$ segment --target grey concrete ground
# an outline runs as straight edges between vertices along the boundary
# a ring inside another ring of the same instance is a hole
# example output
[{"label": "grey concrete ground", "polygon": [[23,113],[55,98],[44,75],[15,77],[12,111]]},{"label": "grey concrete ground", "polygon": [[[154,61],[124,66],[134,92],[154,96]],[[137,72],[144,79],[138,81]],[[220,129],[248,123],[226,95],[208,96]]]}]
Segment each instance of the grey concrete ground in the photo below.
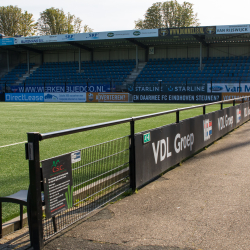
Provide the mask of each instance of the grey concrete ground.
[{"label": "grey concrete ground", "polygon": [[81,222],[60,234],[44,246],[46,250],[59,249],[57,250],[72,249],[101,250],[105,249],[118,250],[199,250],[242,250],[250,249],[250,164],[249,160],[250,152],[250,122],[248,122],[194,157],[185,162],[180,166],[168,172],[157,180],[149,184],[134,194],[104,208],[98,213],[87,220]]}]

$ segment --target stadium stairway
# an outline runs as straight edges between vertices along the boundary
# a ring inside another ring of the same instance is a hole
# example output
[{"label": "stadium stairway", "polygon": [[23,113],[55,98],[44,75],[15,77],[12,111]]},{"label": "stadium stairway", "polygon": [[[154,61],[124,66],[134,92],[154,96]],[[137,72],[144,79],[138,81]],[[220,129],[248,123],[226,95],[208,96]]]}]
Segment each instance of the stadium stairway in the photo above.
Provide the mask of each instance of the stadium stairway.
[{"label": "stadium stairway", "polygon": [[134,69],[127,77],[123,83],[122,88],[121,86],[121,90],[123,90],[127,89],[127,86],[133,84],[136,79],[141,72],[144,68],[146,66],[147,62],[139,62],[138,67],[138,71],[135,67]]}]

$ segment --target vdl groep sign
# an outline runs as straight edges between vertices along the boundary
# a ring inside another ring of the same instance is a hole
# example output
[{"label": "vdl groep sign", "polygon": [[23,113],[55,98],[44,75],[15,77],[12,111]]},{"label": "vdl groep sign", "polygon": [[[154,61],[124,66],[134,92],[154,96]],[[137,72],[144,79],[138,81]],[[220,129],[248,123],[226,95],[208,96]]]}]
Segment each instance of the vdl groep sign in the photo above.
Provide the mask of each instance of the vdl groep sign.
[{"label": "vdl groep sign", "polygon": [[168,125],[148,131],[135,134],[135,152],[136,158],[135,162],[136,166],[136,187],[138,188],[165,171],[214,141],[249,119],[250,115],[249,102],[234,106],[208,114],[199,116],[181,121],[181,122]]}]

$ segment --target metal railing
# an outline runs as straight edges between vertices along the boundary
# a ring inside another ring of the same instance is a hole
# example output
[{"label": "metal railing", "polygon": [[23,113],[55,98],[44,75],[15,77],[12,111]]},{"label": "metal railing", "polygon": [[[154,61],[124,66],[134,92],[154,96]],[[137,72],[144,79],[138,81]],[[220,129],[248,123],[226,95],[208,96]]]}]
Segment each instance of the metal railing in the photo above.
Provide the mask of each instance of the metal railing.
[{"label": "metal railing", "polygon": [[[31,238],[31,242],[34,249],[40,249],[44,246],[44,241],[59,231],[85,216],[92,211],[115,198],[130,188],[134,191],[136,186],[135,165],[135,142],[134,138],[135,132],[135,122],[141,120],[174,113],[176,114],[176,123],[180,123],[180,112],[200,108],[202,109],[202,114],[205,115],[207,106],[216,105],[220,104],[220,109],[223,109],[223,103],[232,103],[234,107],[238,99],[242,102],[250,96],[204,104],[161,112],[102,123],[86,126],[42,134],[36,133],[28,133],[28,144],[27,157],[29,161],[30,185],[29,204],[30,231],[32,231]],[[43,180],[41,170],[41,162],[39,156],[40,141],[58,137],[87,131],[116,125],[130,122],[130,135],[94,146],[86,148],[80,150],[82,156],[84,154],[83,160],[72,166],[74,191],[73,202],[74,206],[68,210],[57,215],[50,219],[44,218],[43,208],[41,198],[41,193],[43,190]]]}]

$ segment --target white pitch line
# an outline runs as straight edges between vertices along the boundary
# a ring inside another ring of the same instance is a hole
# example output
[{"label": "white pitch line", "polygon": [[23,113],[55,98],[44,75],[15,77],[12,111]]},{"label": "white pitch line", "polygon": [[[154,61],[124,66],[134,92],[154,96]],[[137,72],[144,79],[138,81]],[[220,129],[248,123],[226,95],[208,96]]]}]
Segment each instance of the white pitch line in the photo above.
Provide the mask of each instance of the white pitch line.
[{"label": "white pitch line", "polygon": [[1,146],[0,147],[0,148],[4,148],[10,146],[16,145],[28,142],[26,141],[22,141],[24,142],[20,142],[12,144]]}]

